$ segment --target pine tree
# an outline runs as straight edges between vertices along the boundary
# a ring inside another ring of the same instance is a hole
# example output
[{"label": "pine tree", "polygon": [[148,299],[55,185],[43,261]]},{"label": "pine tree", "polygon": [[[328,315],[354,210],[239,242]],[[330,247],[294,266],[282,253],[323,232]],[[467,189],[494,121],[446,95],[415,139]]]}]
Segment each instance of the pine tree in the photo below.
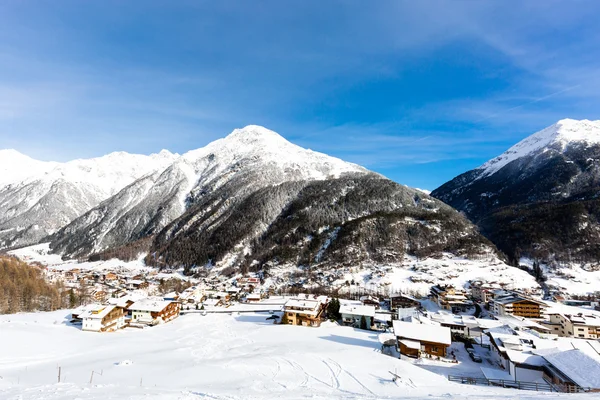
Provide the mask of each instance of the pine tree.
[{"label": "pine tree", "polygon": [[74,308],[77,306],[78,300],[77,302],[77,297],[72,287],[69,291],[69,308]]},{"label": "pine tree", "polygon": [[364,315],[362,317],[361,315],[360,325],[360,329],[366,330],[368,329],[366,319]]}]

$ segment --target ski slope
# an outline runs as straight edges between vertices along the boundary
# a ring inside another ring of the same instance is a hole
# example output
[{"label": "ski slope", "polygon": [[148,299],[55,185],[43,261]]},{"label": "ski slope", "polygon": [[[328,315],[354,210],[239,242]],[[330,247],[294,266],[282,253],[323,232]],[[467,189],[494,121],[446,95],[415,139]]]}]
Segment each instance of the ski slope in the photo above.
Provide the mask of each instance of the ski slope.
[{"label": "ski slope", "polygon": [[[445,378],[405,361],[381,354],[376,333],[325,323],[319,328],[275,325],[265,319],[269,314],[191,314],[180,317],[168,324],[142,330],[128,329],[113,333],[84,332],[64,322],[70,312],[64,310],[50,313],[36,313],[0,316],[0,399],[51,399],[305,399],[392,399],[396,398],[431,399],[523,399],[590,398],[586,396],[515,391],[511,389],[468,386],[448,382]],[[393,383],[389,371],[395,372],[402,378]],[[57,383],[59,366],[62,383]]]}]

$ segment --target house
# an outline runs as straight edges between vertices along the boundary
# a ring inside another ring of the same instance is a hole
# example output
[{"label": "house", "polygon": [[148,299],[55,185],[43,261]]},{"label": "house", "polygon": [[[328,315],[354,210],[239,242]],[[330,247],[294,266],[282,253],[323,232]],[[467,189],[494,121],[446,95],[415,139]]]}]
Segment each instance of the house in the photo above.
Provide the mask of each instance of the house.
[{"label": "house", "polygon": [[320,326],[322,314],[324,309],[324,306],[322,301],[315,299],[309,299],[295,298],[287,301],[284,306],[284,316],[282,319],[282,323],[286,322],[291,325],[311,326],[316,327]]},{"label": "house", "polygon": [[208,298],[210,299],[206,299],[203,301],[203,305],[209,307],[214,307],[223,305],[222,301],[220,299],[212,298]]},{"label": "house", "polygon": [[261,295],[257,293],[251,293],[246,296],[246,301],[249,302],[259,302],[261,299]]},{"label": "house", "polygon": [[398,348],[401,354],[411,357],[419,357],[423,354],[427,354],[433,356],[445,357],[447,350],[451,343],[451,332],[449,328],[435,325],[399,321],[395,320],[393,323],[393,328],[397,343]]},{"label": "house", "polygon": [[104,302],[108,296],[108,294],[106,291],[99,289],[101,290],[94,290],[91,295],[93,299],[97,302]]},{"label": "house", "polygon": [[123,309],[113,305],[107,305],[103,306],[98,306],[88,310],[79,316],[82,318],[82,330],[86,331],[103,332],[111,332],[121,328],[125,325]]},{"label": "house", "polygon": [[467,299],[467,294],[463,289],[459,289],[449,285],[436,285],[431,288],[430,293],[432,300],[436,302],[440,308],[451,311],[454,313],[463,312],[472,306],[472,302]]},{"label": "house", "polygon": [[371,305],[363,305],[345,304],[341,304],[339,311],[342,318],[342,322],[346,325],[353,326],[359,328],[361,327],[361,322],[364,317],[366,328],[370,330],[374,323],[375,311],[375,307]]},{"label": "house", "polygon": [[391,310],[395,310],[403,308],[418,308],[422,305],[418,300],[408,295],[402,294],[395,294],[390,297],[390,306]]},{"label": "house", "polygon": [[594,315],[584,315],[582,312],[576,315],[556,313],[548,314],[549,320],[542,323],[542,324],[548,327],[552,333],[562,337],[572,337],[590,339],[596,339],[600,338],[600,318]]},{"label": "house", "polygon": [[361,296],[359,300],[360,300],[363,305],[369,305],[378,308],[380,307],[380,302],[378,298],[374,296],[370,295],[363,295],[365,296]]},{"label": "house", "polygon": [[106,281],[110,281],[117,280],[118,278],[118,277],[115,273],[111,272],[109,272],[104,275],[104,280]]},{"label": "house", "polygon": [[542,318],[546,307],[546,303],[529,298],[524,297],[516,294],[511,294],[506,296],[494,298],[491,303],[491,310],[496,314],[501,316],[508,315],[530,318]]},{"label": "house", "polygon": [[127,282],[127,288],[130,290],[145,289],[149,287],[149,283],[145,281],[132,279]]},{"label": "house", "polygon": [[143,324],[152,325],[170,321],[178,316],[180,311],[180,306],[178,302],[164,300],[161,298],[145,298],[134,303],[130,306],[132,322],[135,322]]},{"label": "house", "polygon": [[544,370],[544,379],[558,386],[565,392],[600,392],[600,362],[594,359],[578,349],[572,349],[572,350],[555,352],[541,356],[547,363]]},{"label": "house", "polygon": [[178,293],[175,291],[171,292],[170,292],[163,295],[163,300],[168,301],[178,301],[179,299],[179,293]]},{"label": "house", "polygon": [[475,299],[480,301],[484,303],[488,303],[494,296],[494,291],[499,289],[499,285],[495,284],[487,284],[480,281],[474,281],[476,282],[471,282],[470,286],[471,292],[471,296]]}]

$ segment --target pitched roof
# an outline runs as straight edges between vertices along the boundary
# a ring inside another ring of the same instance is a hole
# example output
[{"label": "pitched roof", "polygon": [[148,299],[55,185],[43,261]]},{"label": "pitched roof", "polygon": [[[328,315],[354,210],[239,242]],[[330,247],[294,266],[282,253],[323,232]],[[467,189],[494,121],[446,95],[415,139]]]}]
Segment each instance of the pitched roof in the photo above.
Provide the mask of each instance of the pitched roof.
[{"label": "pitched roof", "polygon": [[375,307],[368,305],[341,305],[339,310],[340,314],[357,315],[361,316],[374,317],[375,315]]},{"label": "pitched roof", "polygon": [[129,307],[130,310],[135,311],[140,311],[159,312],[166,308],[172,301],[165,300],[161,300],[149,298],[145,298],[136,302]]},{"label": "pitched roof", "polygon": [[583,388],[587,388],[600,389],[600,363],[594,359],[577,349],[559,352],[543,356],[544,359],[579,386]]},{"label": "pitched roof", "polygon": [[404,322],[397,320],[393,320],[393,326],[394,332],[397,337],[416,340],[451,345],[451,333],[450,328],[440,326],[425,324]]},{"label": "pitched roof", "polygon": [[98,319],[102,319],[109,313],[114,309],[117,307],[113,305],[108,305],[106,306],[102,306],[97,308],[93,310],[88,310],[80,315],[81,318]]}]

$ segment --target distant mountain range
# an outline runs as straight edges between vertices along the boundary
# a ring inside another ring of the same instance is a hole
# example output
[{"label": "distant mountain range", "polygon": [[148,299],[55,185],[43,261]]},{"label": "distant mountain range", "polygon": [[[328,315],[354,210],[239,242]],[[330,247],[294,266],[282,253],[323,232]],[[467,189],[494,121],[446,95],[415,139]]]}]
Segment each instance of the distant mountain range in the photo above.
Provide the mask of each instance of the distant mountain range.
[{"label": "distant mountain range", "polygon": [[188,271],[211,268],[247,271],[285,265],[300,267],[331,267],[365,265],[403,265],[406,256],[435,257],[445,254],[474,259],[497,253],[497,247],[516,264],[522,256],[546,262],[600,262],[600,203],[598,199],[600,176],[600,121],[562,120],[522,141],[480,167],[456,177],[430,194],[400,185],[358,165],[296,146],[274,132],[260,126],[248,126],[183,156],[165,151],[150,156],[114,153],[99,158],[61,163],[38,162],[13,150],[0,150],[0,250],[49,241],[52,251],[66,258],[102,258],[147,253],[146,264],[158,266],[185,266]]},{"label": "distant mountain range", "polygon": [[501,155],[487,162],[480,167],[462,174],[433,191],[432,195],[464,213],[479,226],[482,233],[494,243],[516,263],[523,256],[549,263],[557,262],[600,263],[600,121],[577,120],[565,119],[521,141]]},{"label": "distant mountain range", "polygon": [[116,153],[90,160],[79,160],[61,164],[38,162],[11,150],[0,153],[0,167],[7,177],[0,184],[0,207],[4,210],[0,224],[0,247],[7,248],[49,241],[51,249],[66,258],[104,257],[122,254],[119,249],[134,247],[148,252],[147,264],[159,266],[184,266],[189,270],[203,266],[249,270],[271,265],[318,266],[359,265],[365,263],[401,263],[407,255],[426,257],[447,253],[465,257],[495,254],[495,247],[481,236],[470,222],[456,211],[425,193],[393,182],[360,166],[294,145],[275,132],[259,126],[247,126],[202,148],[180,155],[163,152],[149,156]]}]

